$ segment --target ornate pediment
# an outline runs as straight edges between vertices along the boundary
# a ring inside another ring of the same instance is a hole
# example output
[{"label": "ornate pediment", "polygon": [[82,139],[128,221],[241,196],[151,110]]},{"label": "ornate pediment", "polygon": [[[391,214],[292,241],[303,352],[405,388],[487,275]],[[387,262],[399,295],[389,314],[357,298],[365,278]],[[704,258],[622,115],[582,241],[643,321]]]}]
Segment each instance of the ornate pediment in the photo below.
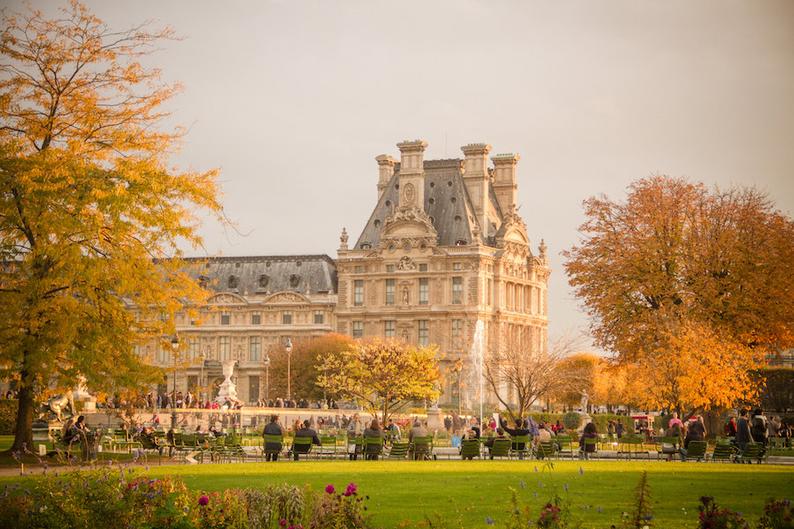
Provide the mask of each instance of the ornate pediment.
[{"label": "ornate pediment", "polygon": [[264,300],[264,303],[269,304],[277,304],[282,303],[286,304],[305,303],[310,303],[309,299],[303,295],[295,292],[284,291],[282,292],[278,292],[271,295]]},{"label": "ornate pediment", "polygon": [[245,298],[239,295],[232,293],[220,293],[210,297],[208,300],[208,303],[213,304],[241,304],[239,303],[248,304]]},{"label": "ornate pediment", "polygon": [[522,218],[518,215],[516,208],[512,205],[503,218],[503,222],[496,235],[497,246],[504,248],[506,252],[523,257],[527,257],[532,254],[529,249],[529,239],[527,233],[526,225]]},{"label": "ornate pediment", "polygon": [[428,215],[422,210],[416,207],[401,207],[386,218],[381,236],[380,247],[384,249],[395,249],[400,248],[407,250],[414,248],[427,248],[437,246],[437,233]]}]

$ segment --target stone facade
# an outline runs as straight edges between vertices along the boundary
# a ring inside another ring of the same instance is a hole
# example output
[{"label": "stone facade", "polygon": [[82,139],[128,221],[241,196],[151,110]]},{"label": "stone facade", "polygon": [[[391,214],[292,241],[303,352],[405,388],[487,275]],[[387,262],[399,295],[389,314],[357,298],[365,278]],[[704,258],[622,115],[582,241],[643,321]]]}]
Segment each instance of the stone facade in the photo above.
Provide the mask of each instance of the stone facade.
[{"label": "stone facade", "polygon": [[331,332],[335,328],[336,274],[334,261],[326,255],[298,255],[293,256],[220,257],[194,260],[189,270],[204,285],[215,292],[196,320],[191,320],[187,314],[177,314],[176,325],[181,344],[179,360],[176,364],[168,343],[147,345],[142,352],[167,371],[167,379],[160,391],[172,391],[176,372],[176,389],[183,392],[190,388],[208,386],[223,379],[220,364],[223,360],[236,359],[235,379],[239,398],[245,402],[254,402],[267,396],[269,388],[267,361],[273,354],[284,354],[283,345],[288,338],[295,341]]},{"label": "stone facade", "polygon": [[517,346],[530,353],[545,348],[547,329],[547,285],[549,273],[543,241],[536,255],[531,251],[526,226],[516,210],[516,167],[519,157],[512,154],[493,156],[493,169],[487,163],[491,145],[477,144],[463,146],[464,159],[424,161],[425,141],[411,141],[398,144],[401,155],[399,162],[386,154],[376,157],[379,167],[377,204],[356,244],[349,248],[347,232],[343,232],[337,258],[338,298],[336,313],[337,331],[357,337],[393,337],[423,345],[436,344],[444,355],[442,370],[446,376],[442,404],[454,404],[462,397],[471,404],[471,361],[469,354],[477,320],[484,322],[486,350]]},{"label": "stone facade", "polygon": [[[251,402],[265,396],[264,358],[281,351],[282,342],[334,331],[358,337],[391,337],[423,345],[436,344],[444,355],[442,370],[445,374],[442,403],[455,405],[463,397],[471,405],[470,381],[471,363],[469,356],[476,322],[483,321],[486,350],[517,346],[530,353],[546,348],[548,268],[543,240],[534,254],[525,225],[516,208],[518,154],[489,156],[491,145],[473,144],[462,147],[464,158],[424,161],[425,141],[409,141],[398,144],[400,161],[388,155],[378,155],[377,204],[356,243],[350,247],[347,231],[343,230],[336,262],[326,255],[211,258],[202,262],[195,276],[217,292],[202,313],[200,325],[181,316],[176,323],[191,366],[176,370],[178,391],[201,382],[205,384],[221,374],[217,362],[230,358],[238,359],[237,380],[240,399]],[[158,349],[155,362],[167,368],[172,355]],[[168,391],[173,382],[169,373]]]}]

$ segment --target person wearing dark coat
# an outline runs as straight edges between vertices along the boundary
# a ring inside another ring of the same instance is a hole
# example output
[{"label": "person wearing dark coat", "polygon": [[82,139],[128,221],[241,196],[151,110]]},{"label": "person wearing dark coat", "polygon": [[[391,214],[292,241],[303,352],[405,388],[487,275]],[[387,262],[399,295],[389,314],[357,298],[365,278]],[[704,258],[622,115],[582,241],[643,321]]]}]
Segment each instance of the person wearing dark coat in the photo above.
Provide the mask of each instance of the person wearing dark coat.
[{"label": "person wearing dark coat", "polygon": [[[303,420],[303,427],[296,432],[295,437],[308,437],[312,439],[312,444],[317,445],[321,445],[319,438],[316,431],[310,427],[310,420]],[[298,447],[293,447],[293,452],[294,460],[297,461],[300,453],[306,453],[308,451],[298,452]],[[305,448],[301,447],[300,450],[305,450]]]},{"label": "person wearing dark coat", "polygon": [[734,443],[735,442],[740,451],[744,451],[747,444],[750,444],[754,442],[750,427],[748,416],[749,411],[743,408],[740,412],[740,416],[737,422],[737,429]]},{"label": "person wearing dark coat", "polygon": [[[500,424],[503,430],[508,433],[512,437],[530,435],[530,430],[521,419],[515,420],[516,428],[507,427],[507,423],[504,419],[500,418]],[[512,449],[515,450],[523,451],[526,446],[524,442],[514,442],[512,444]],[[519,458],[522,459],[523,455],[520,451]]]},{"label": "person wearing dark coat", "polygon": [[[278,415],[272,415],[268,424],[263,428],[263,435],[277,435],[283,437],[283,427],[278,423],[279,417]],[[282,443],[266,442],[264,445],[266,461],[277,461],[279,453],[283,447]]]}]

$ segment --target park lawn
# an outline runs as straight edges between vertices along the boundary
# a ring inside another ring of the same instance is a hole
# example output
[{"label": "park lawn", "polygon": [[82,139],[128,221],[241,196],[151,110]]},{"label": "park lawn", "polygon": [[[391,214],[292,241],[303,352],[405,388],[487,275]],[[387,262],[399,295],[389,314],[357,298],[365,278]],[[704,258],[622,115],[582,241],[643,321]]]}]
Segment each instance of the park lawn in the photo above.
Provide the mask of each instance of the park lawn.
[{"label": "park lawn", "polygon": [[190,488],[210,491],[236,487],[258,487],[276,483],[307,484],[319,491],[331,482],[338,488],[352,481],[359,485],[360,494],[371,496],[368,505],[377,526],[393,528],[408,520],[421,520],[426,516],[439,516],[449,521],[449,527],[487,527],[486,517],[492,518],[498,527],[507,518],[511,489],[515,489],[522,504],[529,505],[533,515],[556,493],[570,501],[574,513],[586,521],[584,527],[605,528],[618,523],[622,512],[631,510],[633,491],[642,471],[647,469],[652,493],[655,528],[695,527],[699,496],[712,495],[720,504],[743,513],[753,520],[759,516],[764,502],[769,497],[791,497],[794,490],[794,466],[718,464],[707,463],[598,461],[553,461],[553,468],[538,461],[438,461],[428,462],[388,461],[371,462],[353,461],[215,464],[151,467],[147,474],[155,476],[169,475],[182,477]]}]

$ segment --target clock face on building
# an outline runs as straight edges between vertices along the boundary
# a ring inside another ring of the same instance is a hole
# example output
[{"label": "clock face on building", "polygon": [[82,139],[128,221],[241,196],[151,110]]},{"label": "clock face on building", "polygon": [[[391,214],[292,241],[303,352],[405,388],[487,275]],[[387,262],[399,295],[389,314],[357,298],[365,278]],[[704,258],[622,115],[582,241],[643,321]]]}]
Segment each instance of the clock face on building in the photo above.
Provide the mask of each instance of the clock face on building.
[{"label": "clock face on building", "polygon": [[415,202],[416,198],[416,193],[413,184],[407,183],[404,187],[403,194],[404,202],[406,206],[413,206]]}]

